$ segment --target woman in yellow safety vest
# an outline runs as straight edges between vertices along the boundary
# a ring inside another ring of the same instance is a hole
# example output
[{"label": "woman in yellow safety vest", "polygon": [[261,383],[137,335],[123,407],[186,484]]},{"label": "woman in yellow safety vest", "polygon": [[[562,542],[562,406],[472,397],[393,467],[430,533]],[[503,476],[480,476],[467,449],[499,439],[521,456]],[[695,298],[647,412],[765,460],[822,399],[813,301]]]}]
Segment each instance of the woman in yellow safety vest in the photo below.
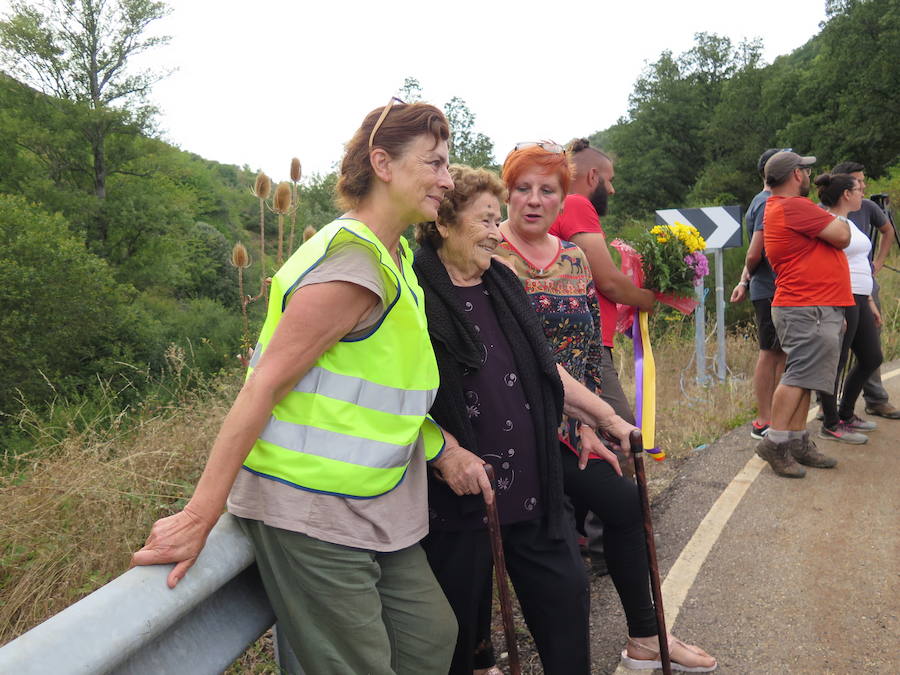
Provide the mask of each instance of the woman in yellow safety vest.
[{"label": "woman in yellow safety vest", "polygon": [[[260,573],[279,622],[306,673],[446,673],[456,640],[456,622],[418,543],[428,532],[426,463],[477,462],[427,416],[438,387],[438,372],[427,329],[422,292],[413,273],[411,252],[401,233],[412,223],[434,220],[445,192],[454,186],[448,171],[448,124],[439,109],[423,103],[407,104],[395,100],[369,113],[347,145],[336,190],[346,213],[307,241],[274,276],[266,318],[245,383],[224,422],[194,494],[182,512],[156,522],[144,548],[134,554],[133,564],[177,563],[167,579],[173,588],[194,562],[225,504],[254,544]],[[472,484],[458,489],[492,492],[484,471],[473,472]]]}]

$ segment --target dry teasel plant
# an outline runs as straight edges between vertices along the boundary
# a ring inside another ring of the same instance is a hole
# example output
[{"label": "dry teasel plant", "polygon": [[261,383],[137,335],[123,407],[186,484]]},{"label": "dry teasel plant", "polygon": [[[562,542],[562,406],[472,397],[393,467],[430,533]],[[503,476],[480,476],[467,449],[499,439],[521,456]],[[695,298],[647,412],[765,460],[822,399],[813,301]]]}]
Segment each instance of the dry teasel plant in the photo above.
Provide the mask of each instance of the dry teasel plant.
[{"label": "dry teasel plant", "polygon": [[241,345],[241,354],[246,353],[250,346],[249,339],[249,322],[247,312],[247,306],[251,300],[250,296],[246,295],[244,291],[243,276],[244,269],[248,268],[250,264],[250,257],[246,248],[241,242],[237,242],[232,249],[231,260],[231,264],[237,268],[238,276],[239,293],[243,322],[243,329]]},{"label": "dry teasel plant", "polygon": [[[290,169],[291,191],[292,204],[299,206],[299,199],[298,184],[301,178],[301,163],[299,158],[295,157],[291,159]],[[296,221],[296,206],[290,215],[290,231],[288,243],[288,250],[290,256],[294,251],[294,240]]]},{"label": "dry teasel plant", "polygon": [[284,217],[289,212],[292,216],[296,211],[296,207],[293,203],[293,198],[291,185],[287,182],[280,182],[275,190],[271,210],[277,214],[278,222],[278,244],[277,251],[276,264],[279,268],[283,262]]},{"label": "dry teasel plant", "polygon": [[271,180],[264,172],[260,172],[257,176],[254,187],[252,191],[256,197],[262,200],[268,199],[271,189]]},{"label": "dry teasel plant", "polygon": [[265,296],[267,288],[266,280],[265,257],[265,201],[269,197],[271,190],[271,180],[264,172],[260,172],[257,176],[252,192],[257,198],[259,202],[260,254],[260,292],[249,301],[252,302],[260,298]]},{"label": "dry teasel plant", "polygon": [[310,238],[316,234],[317,230],[311,225],[307,225],[303,232],[303,241],[304,243],[310,239]]}]

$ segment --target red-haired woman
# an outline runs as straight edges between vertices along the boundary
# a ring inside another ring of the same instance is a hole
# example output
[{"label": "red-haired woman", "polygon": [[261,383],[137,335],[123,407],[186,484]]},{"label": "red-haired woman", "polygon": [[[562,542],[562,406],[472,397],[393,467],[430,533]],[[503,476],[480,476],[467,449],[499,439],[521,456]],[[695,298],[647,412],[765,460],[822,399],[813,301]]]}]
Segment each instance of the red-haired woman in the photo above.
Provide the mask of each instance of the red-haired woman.
[{"label": "red-haired woman", "polygon": [[[550,141],[518,144],[505,161],[501,175],[508,189],[508,219],[499,226],[504,238],[497,250],[516,272],[542,321],[544,332],[553,349],[557,362],[592,391],[601,392],[600,365],[602,347],[599,306],[587,258],[577,246],[549,234],[549,229],[561,211],[571,178],[571,168],[563,147]],[[629,635],[622,659],[628,667],[643,669],[659,667],[657,625],[649,590],[649,570],[636,485],[622,476],[618,466],[604,459],[603,444],[591,428],[564,416],[559,432],[565,490],[576,506],[576,512],[590,510],[604,521],[603,539],[608,568],[626,614]],[[669,636],[669,647],[674,669],[707,672],[717,668],[716,660],[701,649]]]}]

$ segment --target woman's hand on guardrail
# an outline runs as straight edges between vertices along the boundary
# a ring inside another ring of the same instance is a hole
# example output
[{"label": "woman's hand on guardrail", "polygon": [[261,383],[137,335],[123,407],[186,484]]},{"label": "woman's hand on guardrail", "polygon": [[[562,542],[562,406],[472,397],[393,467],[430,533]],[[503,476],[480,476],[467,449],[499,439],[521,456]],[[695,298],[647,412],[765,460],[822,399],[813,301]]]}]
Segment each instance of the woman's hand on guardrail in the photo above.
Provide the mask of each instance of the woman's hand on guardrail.
[{"label": "woman's hand on guardrail", "polygon": [[167,578],[167,584],[171,589],[176,586],[196,560],[206,541],[212,526],[187,508],[171,516],[157,520],[154,524],[143,548],[133,554],[130,566],[177,563]]}]

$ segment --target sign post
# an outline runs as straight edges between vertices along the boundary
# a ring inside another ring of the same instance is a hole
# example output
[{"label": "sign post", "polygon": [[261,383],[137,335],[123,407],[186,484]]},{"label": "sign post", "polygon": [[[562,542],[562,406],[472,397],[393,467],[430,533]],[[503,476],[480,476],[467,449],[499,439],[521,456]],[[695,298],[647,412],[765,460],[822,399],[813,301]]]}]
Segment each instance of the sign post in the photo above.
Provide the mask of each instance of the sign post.
[{"label": "sign post", "polygon": [[[716,372],[719,379],[723,381],[726,376],[725,341],[723,248],[741,247],[742,242],[741,227],[741,207],[736,205],[698,208],[666,209],[656,211],[656,225],[672,225],[677,222],[694,226],[706,241],[707,251],[714,254],[717,346]],[[696,291],[699,304],[695,312],[695,344],[697,375],[697,383],[707,384],[705,344],[705,292],[702,280]]]}]

